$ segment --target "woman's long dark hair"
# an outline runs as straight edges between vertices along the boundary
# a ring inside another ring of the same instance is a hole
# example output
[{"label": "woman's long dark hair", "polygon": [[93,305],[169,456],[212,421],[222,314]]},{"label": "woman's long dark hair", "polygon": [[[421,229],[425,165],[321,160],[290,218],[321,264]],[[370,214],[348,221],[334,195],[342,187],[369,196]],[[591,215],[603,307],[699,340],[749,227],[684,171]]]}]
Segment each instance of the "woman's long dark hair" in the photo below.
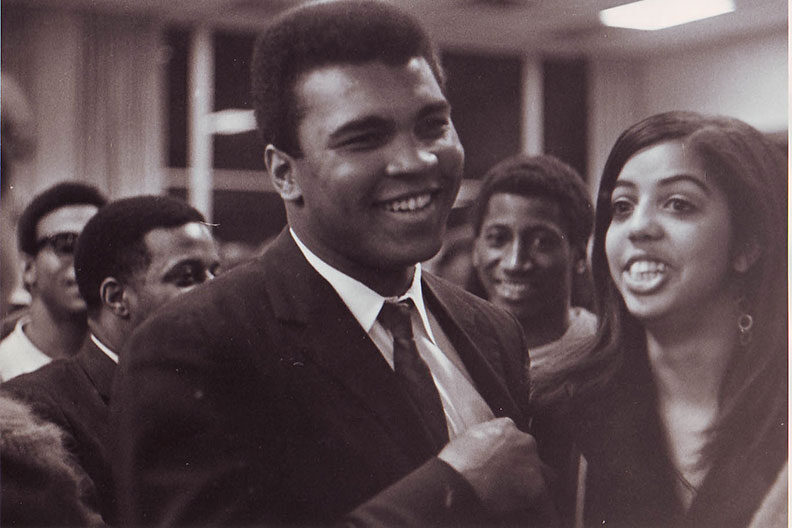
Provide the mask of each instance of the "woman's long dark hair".
[{"label": "woman's long dark hair", "polygon": [[[751,341],[733,353],[721,386],[719,414],[703,454],[706,462],[732,457],[730,473],[735,477],[752,464],[761,464],[773,439],[786,445],[786,421],[788,398],[787,350],[788,346],[787,305],[787,168],[785,153],[757,130],[736,119],[706,116],[689,112],[670,112],[652,116],[627,129],[617,140],[606,162],[598,191],[592,254],[592,267],[600,324],[593,352],[575,376],[578,396],[586,396],[608,387],[628,354],[635,353],[634,342],[645,348],[645,337],[640,323],[629,314],[610,274],[605,251],[605,237],[611,221],[611,195],[616,181],[626,162],[640,150],[666,141],[677,140],[698,157],[727,196],[733,231],[732,252],[757,244],[761,252],[757,261],[746,273],[735,277],[754,322]],[[736,318],[733,331],[738,332]]]}]

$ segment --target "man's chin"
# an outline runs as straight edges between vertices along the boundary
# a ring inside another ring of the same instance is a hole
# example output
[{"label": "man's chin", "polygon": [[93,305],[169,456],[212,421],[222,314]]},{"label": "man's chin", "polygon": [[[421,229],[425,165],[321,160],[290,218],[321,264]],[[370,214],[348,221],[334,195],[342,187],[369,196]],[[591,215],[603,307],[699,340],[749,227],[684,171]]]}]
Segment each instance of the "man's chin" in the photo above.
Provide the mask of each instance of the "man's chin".
[{"label": "man's chin", "polygon": [[87,310],[87,306],[85,302],[81,299],[79,300],[75,300],[69,303],[64,307],[64,311],[69,314],[75,316],[84,315]]}]

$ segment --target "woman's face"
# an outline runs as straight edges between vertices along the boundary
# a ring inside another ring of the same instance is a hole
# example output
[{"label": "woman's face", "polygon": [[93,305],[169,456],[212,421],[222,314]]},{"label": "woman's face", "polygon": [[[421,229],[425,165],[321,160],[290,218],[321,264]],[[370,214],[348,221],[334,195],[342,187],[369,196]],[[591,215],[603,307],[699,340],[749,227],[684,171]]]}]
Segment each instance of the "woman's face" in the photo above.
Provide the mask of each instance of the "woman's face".
[{"label": "woman's face", "polygon": [[730,251],[732,229],[726,196],[707,172],[700,161],[677,140],[654,145],[636,153],[624,166],[617,180],[611,196],[612,219],[606,234],[605,247],[610,273],[630,313],[644,323],[682,317],[682,321],[708,313],[708,308],[726,299],[726,282],[731,270]]}]

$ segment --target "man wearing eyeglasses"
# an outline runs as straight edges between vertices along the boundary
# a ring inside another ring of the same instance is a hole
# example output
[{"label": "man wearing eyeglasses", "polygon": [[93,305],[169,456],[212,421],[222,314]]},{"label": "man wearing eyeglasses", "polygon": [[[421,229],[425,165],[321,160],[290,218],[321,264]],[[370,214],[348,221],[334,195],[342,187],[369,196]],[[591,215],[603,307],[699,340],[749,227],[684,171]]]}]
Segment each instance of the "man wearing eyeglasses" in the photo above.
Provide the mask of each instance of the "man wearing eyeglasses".
[{"label": "man wearing eyeglasses", "polygon": [[17,228],[18,245],[24,262],[23,282],[32,299],[27,312],[17,323],[13,332],[0,343],[0,382],[37,369],[55,359],[69,357],[78,351],[87,333],[86,305],[79,293],[74,273],[73,256],[76,239],[88,221],[107,200],[95,187],[75,182],[62,182],[48,189],[35,197],[22,213]]}]

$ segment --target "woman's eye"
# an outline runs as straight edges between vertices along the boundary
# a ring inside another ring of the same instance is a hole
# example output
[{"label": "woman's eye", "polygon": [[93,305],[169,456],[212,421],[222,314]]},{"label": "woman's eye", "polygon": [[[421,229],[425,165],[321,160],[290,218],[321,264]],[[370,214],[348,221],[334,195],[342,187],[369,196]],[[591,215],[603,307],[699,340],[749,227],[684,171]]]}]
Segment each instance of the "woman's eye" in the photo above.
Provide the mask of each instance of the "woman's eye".
[{"label": "woman's eye", "polygon": [[616,218],[620,218],[625,216],[629,214],[632,209],[632,204],[628,200],[624,199],[617,199],[612,202],[611,207],[612,216]]},{"label": "woman's eye", "polygon": [[694,211],[695,207],[691,202],[685,199],[676,197],[668,200],[667,205],[672,211],[680,213],[684,213]]}]

